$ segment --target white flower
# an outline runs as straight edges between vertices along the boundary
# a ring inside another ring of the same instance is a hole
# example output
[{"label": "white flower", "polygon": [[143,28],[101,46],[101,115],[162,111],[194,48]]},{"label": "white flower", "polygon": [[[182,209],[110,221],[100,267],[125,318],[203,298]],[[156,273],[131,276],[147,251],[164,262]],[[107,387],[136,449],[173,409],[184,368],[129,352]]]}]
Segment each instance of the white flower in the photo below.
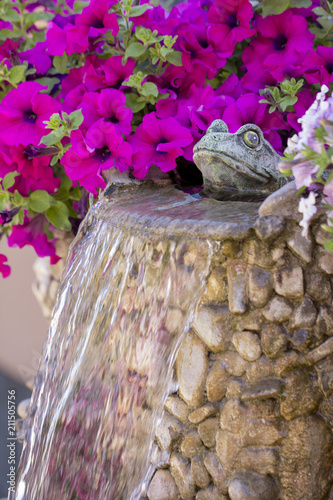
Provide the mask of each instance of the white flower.
[{"label": "white flower", "polygon": [[317,207],[315,206],[317,193],[316,195],[312,190],[307,198],[301,198],[299,202],[299,210],[303,215],[302,220],[299,225],[303,228],[302,232],[302,236],[306,237],[308,233],[309,225],[310,221],[314,215],[317,211]]}]

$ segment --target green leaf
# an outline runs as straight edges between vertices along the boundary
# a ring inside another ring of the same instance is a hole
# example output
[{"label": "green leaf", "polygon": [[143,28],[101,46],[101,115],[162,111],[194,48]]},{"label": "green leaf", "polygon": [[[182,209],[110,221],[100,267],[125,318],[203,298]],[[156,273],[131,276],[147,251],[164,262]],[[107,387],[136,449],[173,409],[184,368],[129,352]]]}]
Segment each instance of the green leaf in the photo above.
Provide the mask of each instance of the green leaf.
[{"label": "green leaf", "polygon": [[143,4],[145,5],[139,5],[132,7],[129,13],[129,17],[136,17],[140,16],[146,12],[148,10],[152,8],[152,6],[148,4]]},{"label": "green leaf", "polygon": [[38,213],[44,212],[52,206],[53,200],[51,196],[44,190],[38,190],[31,193],[28,203],[29,203],[29,208],[34,211]]},{"label": "green leaf", "polygon": [[140,90],[140,93],[145,96],[149,96],[152,95],[156,97],[158,96],[158,90],[157,85],[151,82],[147,82],[143,84]]},{"label": "green leaf", "polygon": [[49,208],[45,213],[47,220],[54,226],[59,229],[67,231],[71,231],[71,224],[68,219],[69,211],[66,205],[62,201],[57,201],[54,205]]},{"label": "green leaf", "polygon": [[67,54],[65,53],[61,56],[55,56],[53,59],[53,65],[60,74],[65,74],[67,71]]},{"label": "green leaf", "polygon": [[63,134],[62,130],[51,131],[48,135],[43,136],[41,140],[40,139],[40,144],[51,146],[57,144],[64,136],[64,132]]},{"label": "green leaf", "polygon": [[14,66],[10,69],[9,76],[9,81],[12,83],[17,84],[21,82],[24,78],[24,76],[27,66],[26,64],[21,64],[23,65],[18,65]]},{"label": "green leaf", "polygon": [[288,106],[292,106],[296,103],[298,99],[295,95],[295,97],[289,96],[287,96],[283,98],[280,103],[280,108],[281,106],[282,111],[285,111]]},{"label": "green leaf", "polygon": [[264,18],[265,16],[280,14],[289,8],[290,0],[264,0],[262,14]]},{"label": "green leaf", "polygon": [[311,0],[290,0],[290,8],[307,8],[311,6],[312,2]]},{"label": "green leaf", "polygon": [[168,62],[175,66],[182,66],[182,53],[178,51],[174,51],[168,54],[167,53],[166,59]]},{"label": "green leaf", "polygon": [[35,80],[37,82],[41,84],[42,85],[47,87],[47,89],[43,89],[39,92],[42,93],[49,93],[53,90],[54,86],[60,83],[60,79],[56,78],[43,77]]},{"label": "green leaf", "polygon": [[21,206],[25,204],[27,200],[27,199],[22,196],[21,195],[17,190],[15,190],[13,200],[14,205],[19,206]]},{"label": "green leaf", "polygon": [[333,240],[325,240],[324,243],[324,247],[326,251],[333,251]]},{"label": "green leaf", "polygon": [[126,106],[132,110],[134,114],[143,109],[145,105],[145,104],[144,100],[143,102],[141,101],[137,102],[139,97],[135,94],[131,93],[130,94],[126,94]]},{"label": "green leaf", "polygon": [[10,194],[7,192],[4,192],[0,193],[0,211],[6,210],[7,205],[10,200]]},{"label": "green leaf", "polygon": [[71,124],[71,130],[75,130],[79,128],[79,127],[82,123],[84,119],[82,111],[82,109],[81,108],[72,112],[69,116],[69,117]]},{"label": "green leaf", "polygon": [[10,188],[14,185],[15,181],[15,177],[19,175],[19,173],[14,171],[15,172],[9,172],[3,179],[2,184],[4,189],[6,190]]},{"label": "green leaf", "polygon": [[134,42],[129,45],[126,50],[125,55],[126,58],[130,57],[137,58],[141,56],[146,50],[146,47],[142,44],[138,42]]},{"label": "green leaf", "polygon": [[37,21],[50,21],[54,16],[55,15],[50,12],[38,12],[34,11],[27,14],[24,14],[24,16],[26,27],[29,27],[33,25]]}]

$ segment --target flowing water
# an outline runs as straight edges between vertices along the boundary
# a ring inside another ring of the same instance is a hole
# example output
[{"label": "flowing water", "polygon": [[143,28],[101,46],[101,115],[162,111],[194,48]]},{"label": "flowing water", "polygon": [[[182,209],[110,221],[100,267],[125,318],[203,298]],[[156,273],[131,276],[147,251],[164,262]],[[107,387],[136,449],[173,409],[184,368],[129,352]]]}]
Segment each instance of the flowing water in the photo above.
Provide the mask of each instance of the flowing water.
[{"label": "flowing water", "polygon": [[32,397],[31,410],[26,427],[26,442],[21,458],[15,496],[10,497],[19,500],[133,500],[141,498],[143,486],[149,475],[149,465],[155,430],[162,416],[163,404],[172,387],[174,359],[183,334],[188,331],[204,288],[210,264],[211,246],[205,239],[155,234],[148,226],[136,231],[135,224],[117,223],[105,198],[94,206],[71,248]]}]

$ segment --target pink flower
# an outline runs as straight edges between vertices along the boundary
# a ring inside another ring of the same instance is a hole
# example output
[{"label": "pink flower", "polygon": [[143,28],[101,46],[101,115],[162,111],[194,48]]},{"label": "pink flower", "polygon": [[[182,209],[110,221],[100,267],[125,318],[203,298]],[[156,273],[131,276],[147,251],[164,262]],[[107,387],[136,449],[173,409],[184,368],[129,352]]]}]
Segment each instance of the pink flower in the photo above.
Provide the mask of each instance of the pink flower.
[{"label": "pink flower", "polygon": [[122,85],[123,81],[127,80],[130,75],[131,75],[135,65],[135,61],[129,57],[124,65],[122,61],[122,56],[114,56],[107,59],[105,63],[101,65],[101,70],[104,75],[104,81],[105,85],[117,89]]},{"label": "pink flower", "polygon": [[2,274],[3,278],[7,278],[10,274],[11,270],[9,266],[4,263],[7,261],[8,261],[8,259],[5,255],[1,254],[0,255],[0,273]]},{"label": "pink flower", "polygon": [[72,148],[68,150],[61,160],[61,162],[64,166],[66,174],[73,180],[77,180],[89,191],[95,194],[97,193],[97,187],[104,188],[106,185],[101,173],[102,170],[107,170],[115,166],[117,167],[119,171],[129,170],[131,163],[132,150],[130,145],[123,140],[122,136],[117,134],[114,125],[101,119],[90,127],[87,132],[85,138],[80,130],[72,131],[71,137]]},{"label": "pink flower", "polygon": [[46,41],[48,45],[48,53],[53,56],[62,56],[66,50],[67,55],[85,52],[89,46],[88,34],[89,30],[86,26],[75,26],[68,22],[63,29],[53,22],[49,22],[46,31]]},{"label": "pink flower", "polygon": [[190,72],[193,70],[193,64],[200,64],[207,72],[208,78],[211,79],[217,74],[216,56],[213,52],[213,47],[208,43],[205,24],[200,26],[191,25],[186,25],[177,30],[179,48],[182,53],[182,62],[185,69]]},{"label": "pink flower", "polygon": [[320,83],[320,85],[325,85],[329,86],[329,84],[333,79],[333,47],[318,46],[316,51],[311,51],[305,58],[303,62],[303,67],[304,75],[306,79],[309,83]]},{"label": "pink flower", "polygon": [[2,100],[0,106],[0,131],[2,139],[10,145],[29,144],[38,145],[42,137],[45,133],[45,126],[42,122],[49,119],[52,114],[60,111],[61,107],[60,103],[51,97],[45,94],[39,94],[39,91],[45,87],[36,82],[23,82],[16,89],[12,89]]},{"label": "pink flower", "polygon": [[280,136],[276,131],[283,129],[289,129],[289,125],[285,123],[280,113],[276,112],[270,114],[266,111],[267,105],[259,102],[261,97],[255,94],[249,93],[239,98],[235,103],[228,106],[223,115],[223,119],[227,124],[230,132],[235,132],[243,125],[249,123],[253,123],[259,126],[262,130],[265,137],[272,145],[275,149],[280,150],[282,144]]},{"label": "pink flower", "polygon": [[162,120],[157,119],[154,112],[144,116],[142,124],[137,129],[135,133],[130,139],[133,150],[133,158],[134,176],[138,178],[144,178],[150,167],[154,164],[160,168],[163,172],[168,172],[176,167],[176,158],[184,154],[182,148],[188,145],[193,141],[190,131],[179,124],[177,120],[173,118],[169,118]]},{"label": "pink flower", "polygon": [[83,26],[87,28],[89,37],[98,37],[103,34],[110,30],[113,36],[118,35],[119,27],[117,21],[117,17],[115,13],[108,14],[110,6],[116,2],[107,0],[91,0],[88,6],[84,8],[81,14],[77,17],[75,22],[77,26]]},{"label": "pink flower", "polygon": [[104,122],[108,122],[113,124],[115,129],[118,134],[123,134],[128,135],[132,132],[131,122],[133,115],[132,111],[129,108],[125,107],[126,101],[126,97],[124,93],[114,89],[103,89],[99,94],[95,92],[89,92],[84,94],[82,102],[82,110],[84,118],[83,126],[87,129],[94,123],[102,118]]},{"label": "pink flower", "polygon": [[46,54],[47,46],[47,42],[38,42],[33,48],[25,51],[18,54],[20,61],[22,62],[26,61],[31,64],[36,68],[36,73],[41,74],[45,74],[51,68],[52,64],[51,58]]},{"label": "pink flower", "polygon": [[[279,72],[286,66],[299,62],[299,54],[306,54],[312,47],[314,36],[310,33],[306,19],[300,16],[294,14],[289,10],[279,15],[269,16],[265,18],[259,18],[257,23],[258,35],[244,51],[243,56],[244,63],[248,70],[252,69],[252,72],[259,64],[270,72],[275,71]],[[257,64],[254,67],[254,60]]]},{"label": "pink flower", "polygon": [[20,249],[26,245],[32,245],[38,256],[40,257],[51,256],[51,264],[56,263],[59,259],[56,255],[56,251],[53,243],[48,240],[46,235],[44,232],[44,225],[46,222],[44,215],[38,215],[30,218],[26,217],[24,223],[25,224],[13,226],[12,232],[8,239],[8,245],[11,247],[18,246]]}]

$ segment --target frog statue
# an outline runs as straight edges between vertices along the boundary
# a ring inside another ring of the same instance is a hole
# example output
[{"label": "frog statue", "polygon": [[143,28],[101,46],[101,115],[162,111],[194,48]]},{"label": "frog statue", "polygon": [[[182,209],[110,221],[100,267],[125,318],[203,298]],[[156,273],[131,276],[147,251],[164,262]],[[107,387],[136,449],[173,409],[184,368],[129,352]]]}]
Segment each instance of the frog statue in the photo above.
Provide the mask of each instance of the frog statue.
[{"label": "frog statue", "polygon": [[203,175],[204,187],[202,195],[220,200],[235,200],[258,201],[263,199],[286,183],[287,179],[280,174],[277,165],[280,157],[265,139],[260,128],[253,124],[242,125],[236,133],[229,133],[226,123],[221,120],[215,120],[209,127],[205,136],[194,146],[194,162]]}]

